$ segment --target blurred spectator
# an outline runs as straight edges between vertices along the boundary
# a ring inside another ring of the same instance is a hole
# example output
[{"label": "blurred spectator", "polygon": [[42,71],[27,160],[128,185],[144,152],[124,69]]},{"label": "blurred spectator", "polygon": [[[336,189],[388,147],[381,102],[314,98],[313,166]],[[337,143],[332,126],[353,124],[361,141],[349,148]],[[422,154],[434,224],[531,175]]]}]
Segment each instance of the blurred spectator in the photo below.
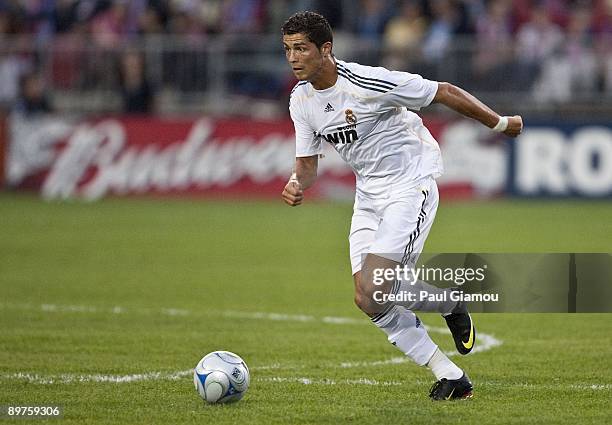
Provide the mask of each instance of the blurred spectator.
[{"label": "blurred spectator", "polygon": [[51,17],[55,32],[61,34],[68,32],[72,29],[77,20],[78,14],[78,0],[57,0]]},{"label": "blurred spectator", "polygon": [[[346,23],[343,20],[344,16],[343,11],[343,1],[315,0],[311,2],[311,8],[306,8],[306,9],[315,11],[321,14],[326,17],[331,26],[335,29],[339,29],[343,28]],[[285,15],[285,20],[287,17]]]},{"label": "blurred spectator", "polygon": [[86,48],[84,47],[89,45],[89,35],[87,26],[84,22],[76,21],[70,27],[70,31],[56,35],[50,47],[50,53],[48,65],[50,66],[50,83],[55,89],[64,90],[84,85],[84,80],[87,76],[88,65]]},{"label": "blurred spectator", "polygon": [[9,39],[16,34],[19,29],[15,17],[11,11],[0,9],[0,108],[9,109],[13,102],[18,98],[20,89],[20,78],[31,68],[31,62],[28,56],[19,53],[14,44],[8,43]]},{"label": "blurred spectator", "polygon": [[512,58],[512,47],[511,16],[508,0],[492,0],[487,6],[486,13],[479,18],[476,27],[476,55],[474,61],[474,73],[483,89],[494,89],[507,88],[508,80],[504,72]]},{"label": "blurred spectator", "polygon": [[51,112],[52,110],[46,90],[44,81],[41,75],[35,72],[31,72],[24,75],[21,80],[20,85],[20,96],[15,105],[14,110],[25,115],[33,115],[47,113]]},{"label": "blurred spectator", "polygon": [[203,24],[200,19],[198,8],[192,5],[184,5],[173,11],[168,23],[168,28],[169,32],[180,36],[185,40],[190,39],[196,41],[205,33]]},{"label": "blurred spectator", "polygon": [[561,28],[550,20],[547,10],[544,6],[538,6],[533,9],[530,20],[522,25],[517,34],[517,40],[516,51],[518,63],[518,77],[520,80],[520,86],[529,87],[535,78],[537,78],[541,66],[544,61],[549,58],[560,48],[563,41],[563,36]]},{"label": "blurred spectator", "polygon": [[223,32],[232,33],[253,33],[260,32],[263,28],[265,7],[263,0],[224,0],[222,5],[221,28]]},{"label": "blurred spectator", "polygon": [[401,3],[398,15],[391,19],[385,29],[384,37],[385,47],[392,49],[414,49],[419,45],[427,27],[427,21],[423,14],[419,0],[405,0]]},{"label": "blurred spectator", "polygon": [[593,92],[597,84],[597,62],[592,48],[591,13],[589,9],[584,7],[578,7],[570,12],[566,37],[558,53],[545,61],[543,71],[540,78],[534,88],[534,99],[540,103],[551,102],[568,102],[572,100],[578,100],[586,93]]},{"label": "blurred spectator", "polygon": [[120,44],[127,32],[127,0],[114,0],[110,7],[93,18],[91,25],[91,32],[93,37],[93,41],[98,45],[104,48],[111,48]]},{"label": "blurred spectator", "polygon": [[[460,0],[461,4],[465,12],[466,19],[468,20],[468,24],[471,28],[472,33],[475,29],[475,25],[481,15],[485,13],[486,9],[485,0]],[[529,0],[523,0],[526,1],[531,1]]]},{"label": "blurred spectator", "polygon": [[47,0],[33,0],[29,1],[23,1],[20,5],[20,10],[23,17],[27,32],[31,33],[39,40],[46,40],[53,34],[54,30],[52,21],[53,11],[55,7],[54,2]]},{"label": "blurred spectator", "polygon": [[0,2],[0,14],[2,14],[1,21],[0,34],[12,34],[25,33],[27,32],[32,33],[31,28],[28,28],[26,24],[26,11],[20,1],[14,0],[5,0]]},{"label": "blurred spectator", "polygon": [[[512,27],[513,32],[518,32],[518,29],[524,25],[525,23],[529,22],[532,16],[532,10],[534,6],[534,0],[513,0],[511,3]],[[538,2],[534,7],[542,7]],[[535,0],[540,1],[542,0]]]},{"label": "blurred spectator", "polygon": [[473,35],[475,32],[475,22],[477,22],[477,17],[484,13],[485,8],[483,0],[454,0],[457,16],[455,29],[455,33],[461,35]]},{"label": "blurred spectator", "polygon": [[0,47],[0,108],[7,108],[18,98],[19,92],[20,80],[22,76],[30,67],[30,61],[10,51]]},{"label": "blurred spectator", "polygon": [[199,4],[197,15],[204,29],[207,34],[216,34],[221,32],[222,0],[202,0]]},{"label": "blurred spectator", "polygon": [[376,65],[380,60],[380,46],[384,29],[391,15],[389,5],[387,0],[361,0],[357,9],[357,14],[353,33],[357,39],[358,47],[354,59],[361,63],[372,65]]},{"label": "blurred spectator", "polygon": [[[128,0],[126,6],[124,24],[124,33],[132,37],[140,33],[141,22],[150,18],[151,11],[155,13],[154,19],[159,20],[158,11],[154,6],[150,4],[149,0]],[[159,33],[161,33],[163,28],[160,24],[157,28]]]},{"label": "blurred spectator", "polygon": [[570,8],[578,2],[574,0],[540,0],[545,7],[551,20],[558,25],[562,27],[566,27],[569,21],[570,17]]},{"label": "blurred spectator", "polygon": [[[202,53],[205,47],[207,30],[201,2],[190,1],[176,2],[170,9],[170,15],[167,28],[180,39],[179,43],[164,53],[163,58],[165,65],[163,79],[171,85],[184,92],[203,91],[207,85],[207,55]],[[220,1],[215,5],[220,7]],[[218,8],[215,13],[221,13]],[[212,6],[212,1],[207,3]]]},{"label": "blurred spectator", "polygon": [[154,95],[153,90],[147,78],[145,68],[144,57],[139,52],[128,50],[123,53],[120,62],[120,78],[121,92],[123,100],[123,108],[125,113],[134,114],[151,114],[154,110]]},{"label": "blurred spectator", "polygon": [[384,64],[391,69],[404,70],[409,70],[410,66],[420,59],[420,47],[427,25],[419,0],[405,0],[400,4],[399,14],[390,21],[385,29],[384,38],[384,48],[386,52]]},{"label": "blurred spectator", "polygon": [[601,76],[601,87],[608,96],[612,96],[612,1],[608,0],[598,0],[593,9],[594,20],[595,44],[595,52],[598,59]]},{"label": "blurred spectator", "polygon": [[456,10],[450,0],[432,0],[430,4],[431,8],[432,18],[430,25],[426,33],[422,49],[424,58],[431,64],[438,64],[445,56],[452,40],[452,36],[455,28],[457,16]]},{"label": "blurred spectator", "polygon": [[160,13],[156,8],[150,6],[146,6],[138,17],[136,26],[138,34],[145,36],[150,35],[155,35],[162,34],[164,30]]},{"label": "blurred spectator", "polygon": [[531,64],[538,63],[550,56],[553,52],[559,48],[563,40],[563,36],[561,28],[550,20],[547,10],[542,6],[536,6],[532,12],[531,19],[526,23],[520,27],[517,36],[517,55],[520,62]]},{"label": "blurred spectator", "polygon": [[388,1],[384,0],[361,0],[355,30],[356,35],[363,41],[374,43],[378,43],[382,36],[385,27],[391,15]]},{"label": "blurred spectator", "polygon": [[596,72],[597,70],[597,62],[594,54],[593,32],[591,24],[592,20],[591,8],[580,6],[570,12],[567,30],[567,40],[564,47],[564,55],[570,63],[572,74],[571,86],[574,93],[585,93],[592,92],[596,88],[597,82]]},{"label": "blurred spectator", "polygon": [[0,38],[3,39],[7,36],[13,35],[19,32],[20,29],[16,21],[16,17],[14,13],[8,8],[0,8]]}]

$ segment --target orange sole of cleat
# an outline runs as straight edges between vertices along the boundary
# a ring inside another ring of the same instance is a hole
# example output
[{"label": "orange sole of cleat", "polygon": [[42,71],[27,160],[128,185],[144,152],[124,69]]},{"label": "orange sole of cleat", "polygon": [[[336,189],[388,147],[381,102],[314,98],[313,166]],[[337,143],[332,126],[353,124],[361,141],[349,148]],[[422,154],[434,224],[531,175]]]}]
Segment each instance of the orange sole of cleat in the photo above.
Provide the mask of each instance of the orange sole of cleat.
[{"label": "orange sole of cleat", "polygon": [[473,398],[473,391],[472,393],[471,391],[463,395],[460,399],[469,399]]}]

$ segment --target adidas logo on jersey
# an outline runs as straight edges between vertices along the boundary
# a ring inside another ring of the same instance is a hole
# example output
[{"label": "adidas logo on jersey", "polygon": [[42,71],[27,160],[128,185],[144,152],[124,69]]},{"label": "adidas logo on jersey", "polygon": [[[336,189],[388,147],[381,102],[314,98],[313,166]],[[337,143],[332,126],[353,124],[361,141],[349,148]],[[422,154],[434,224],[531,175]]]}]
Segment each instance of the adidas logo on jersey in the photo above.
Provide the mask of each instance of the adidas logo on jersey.
[{"label": "adidas logo on jersey", "polygon": [[328,103],[324,110],[324,112],[328,112],[335,111],[335,110],[331,104],[329,103]]}]

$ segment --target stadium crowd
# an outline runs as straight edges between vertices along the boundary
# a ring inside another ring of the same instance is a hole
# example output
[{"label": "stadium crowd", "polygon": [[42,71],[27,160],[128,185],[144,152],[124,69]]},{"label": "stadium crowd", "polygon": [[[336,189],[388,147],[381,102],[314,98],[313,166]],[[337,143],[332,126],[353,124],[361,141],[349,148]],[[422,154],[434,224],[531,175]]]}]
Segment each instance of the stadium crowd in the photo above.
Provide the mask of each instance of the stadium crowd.
[{"label": "stadium crowd", "polygon": [[[151,36],[168,35],[201,47],[217,35],[277,34],[283,21],[296,10],[310,9],[321,12],[329,19],[340,39],[359,46],[351,59],[424,74],[433,79],[446,79],[445,70],[450,59],[471,90],[529,90],[542,102],[568,102],[578,95],[597,93],[612,96],[612,0],[540,0],[361,0],[357,1],[289,0],[0,0],[0,104],[16,106],[26,111],[49,110],[43,86],[49,75],[40,73],[41,65],[37,58],[19,54],[5,47],[4,40],[21,40],[21,44],[54,42],[55,47],[80,42],[102,51],[114,51],[108,59],[117,63],[117,87],[124,96],[124,110],[134,112],[146,112],[152,110],[154,89],[148,81],[143,58],[132,52],[122,52],[117,58],[117,47]],[[179,88],[185,90],[203,90],[207,82],[197,82],[201,63],[189,73],[168,71],[165,80],[176,80],[177,75],[185,77]],[[70,85],[72,74],[83,72],[87,66],[74,69],[60,67],[62,76],[52,82],[54,90]],[[245,84],[235,84],[236,90],[257,95],[262,81],[237,74],[236,81],[244,78]],[[286,92],[291,82],[279,82],[269,94],[273,96]],[[95,81],[97,70],[91,69],[87,81]],[[55,61],[62,64],[62,48]],[[165,61],[178,64],[182,62],[170,57]]]}]

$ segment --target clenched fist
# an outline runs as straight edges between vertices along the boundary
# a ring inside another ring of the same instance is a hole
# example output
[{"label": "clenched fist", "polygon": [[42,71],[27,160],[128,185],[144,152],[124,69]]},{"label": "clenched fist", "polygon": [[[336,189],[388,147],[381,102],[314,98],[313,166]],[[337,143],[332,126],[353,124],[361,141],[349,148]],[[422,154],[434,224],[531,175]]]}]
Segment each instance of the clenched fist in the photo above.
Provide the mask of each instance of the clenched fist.
[{"label": "clenched fist", "polygon": [[303,190],[301,185],[298,181],[294,179],[290,179],[285,186],[282,195],[283,200],[290,206],[297,206],[301,204],[303,199]]},{"label": "clenched fist", "polygon": [[522,116],[516,115],[514,116],[508,117],[508,125],[506,130],[502,133],[510,137],[516,137],[522,132],[523,126]]}]

